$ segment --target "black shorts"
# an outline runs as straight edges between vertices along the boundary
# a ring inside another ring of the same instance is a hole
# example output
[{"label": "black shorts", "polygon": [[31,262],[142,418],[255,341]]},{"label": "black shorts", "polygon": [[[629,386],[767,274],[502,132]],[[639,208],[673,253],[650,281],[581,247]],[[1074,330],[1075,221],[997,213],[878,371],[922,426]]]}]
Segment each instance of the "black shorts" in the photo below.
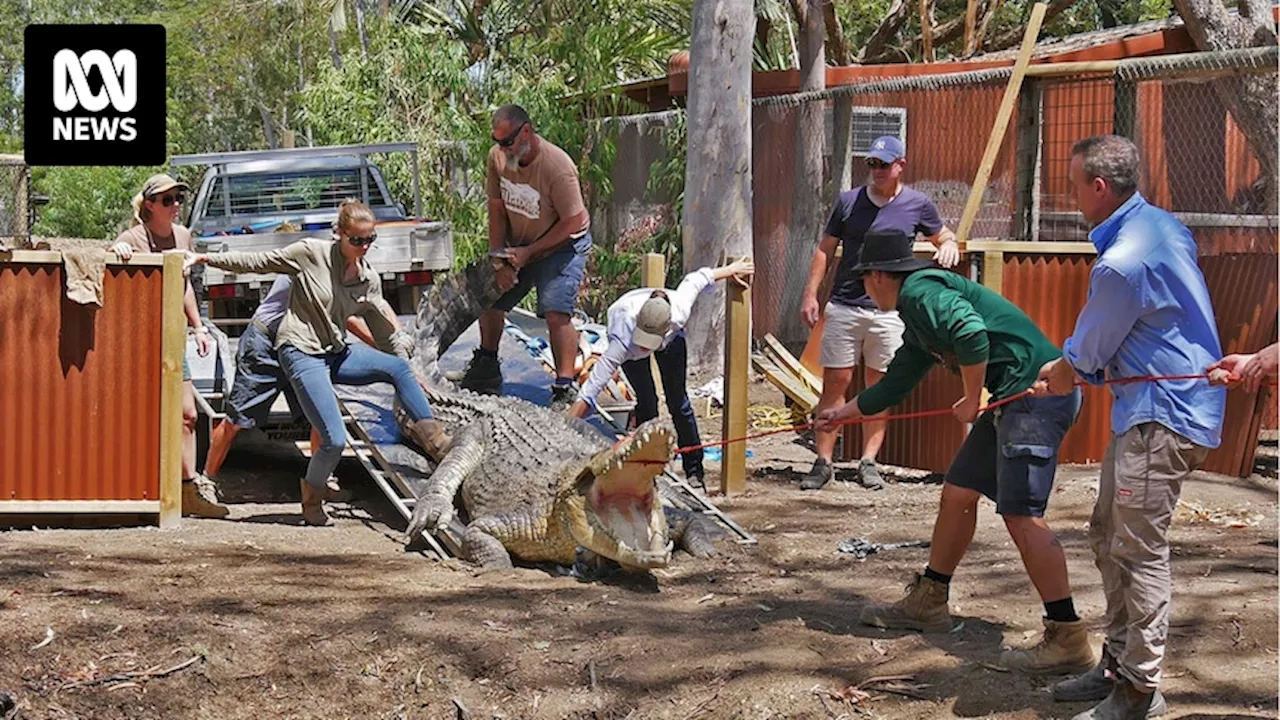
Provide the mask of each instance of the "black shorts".
[{"label": "black shorts", "polygon": [[1066,396],[1026,397],[984,413],[976,420],[968,436],[948,469],[944,482],[974,490],[996,502],[996,513],[1009,516],[1043,516],[1053,484],[1060,444],[1078,417],[1082,399],[1081,390],[1077,388]]}]

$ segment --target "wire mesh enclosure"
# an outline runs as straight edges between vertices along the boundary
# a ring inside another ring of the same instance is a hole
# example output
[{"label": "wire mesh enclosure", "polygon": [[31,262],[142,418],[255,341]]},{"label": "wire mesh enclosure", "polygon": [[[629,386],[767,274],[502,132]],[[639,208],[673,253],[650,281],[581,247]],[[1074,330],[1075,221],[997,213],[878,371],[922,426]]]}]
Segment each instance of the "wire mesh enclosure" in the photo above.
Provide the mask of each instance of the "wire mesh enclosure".
[{"label": "wire mesh enclosure", "polygon": [[19,248],[28,245],[32,221],[29,169],[21,156],[7,155],[0,155],[0,247]]}]

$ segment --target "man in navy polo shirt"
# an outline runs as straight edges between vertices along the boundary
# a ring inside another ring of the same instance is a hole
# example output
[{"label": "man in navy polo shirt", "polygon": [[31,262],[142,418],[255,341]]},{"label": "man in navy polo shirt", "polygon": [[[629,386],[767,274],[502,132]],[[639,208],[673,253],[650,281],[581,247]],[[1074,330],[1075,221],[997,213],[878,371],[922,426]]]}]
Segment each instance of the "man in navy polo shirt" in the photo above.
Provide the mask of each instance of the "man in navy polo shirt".
[{"label": "man in navy polo shirt", "polygon": [[[933,202],[926,195],[900,182],[906,164],[904,144],[895,136],[881,136],[873,142],[866,161],[870,171],[870,183],[839,194],[822,238],[814,253],[801,309],[802,320],[811,328],[816,325],[821,310],[816,295],[838,244],[842,245],[842,255],[826,310],[820,359],[823,370],[823,392],[815,414],[844,403],[856,364],[864,363],[866,387],[879,381],[902,343],[903,325],[895,310],[880,311],[868,297],[859,274],[852,271],[868,233],[901,233],[913,239],[919,234],[938,248],[933,260],[949,269],[960,260],[954,233],[944,225]],[[874,490],[884,486],[874,460],[885,438],[885,422],[880,420],[864,423],[864,445],[859,469],[861,484]],[[815,431],[816,461],[801,483],[802,490],[821,489],[833,476],[832,462],[836,430]]]}]

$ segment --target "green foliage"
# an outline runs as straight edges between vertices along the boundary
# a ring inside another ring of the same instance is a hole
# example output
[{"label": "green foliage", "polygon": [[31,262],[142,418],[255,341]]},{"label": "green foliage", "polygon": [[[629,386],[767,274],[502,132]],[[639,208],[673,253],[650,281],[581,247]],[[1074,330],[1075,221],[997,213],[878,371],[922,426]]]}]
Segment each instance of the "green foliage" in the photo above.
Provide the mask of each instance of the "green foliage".
[{"label": "green foliage", "polygon": [[132,211],[130,202],[147,178],[160,169],[152,167],[100,167],[70,166],[32,169],[32,183],[49,199],[49,204],[39,212],[32,232],[36,235],[54,237],[100,238],[107,242],[128,226]]}]

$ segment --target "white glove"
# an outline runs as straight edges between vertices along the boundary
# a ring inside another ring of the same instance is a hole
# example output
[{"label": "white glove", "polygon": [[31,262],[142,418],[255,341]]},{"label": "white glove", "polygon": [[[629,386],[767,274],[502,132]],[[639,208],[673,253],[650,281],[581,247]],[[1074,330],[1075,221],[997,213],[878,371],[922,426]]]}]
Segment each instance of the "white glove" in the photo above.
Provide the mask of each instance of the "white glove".
[{"label": "white glove", "polygon": [[133,249],[130,243],[124,241],[120,241],[111,246],[110,251],[116,253],[121,260],[127,261],[130,260],[133,253]]}]

